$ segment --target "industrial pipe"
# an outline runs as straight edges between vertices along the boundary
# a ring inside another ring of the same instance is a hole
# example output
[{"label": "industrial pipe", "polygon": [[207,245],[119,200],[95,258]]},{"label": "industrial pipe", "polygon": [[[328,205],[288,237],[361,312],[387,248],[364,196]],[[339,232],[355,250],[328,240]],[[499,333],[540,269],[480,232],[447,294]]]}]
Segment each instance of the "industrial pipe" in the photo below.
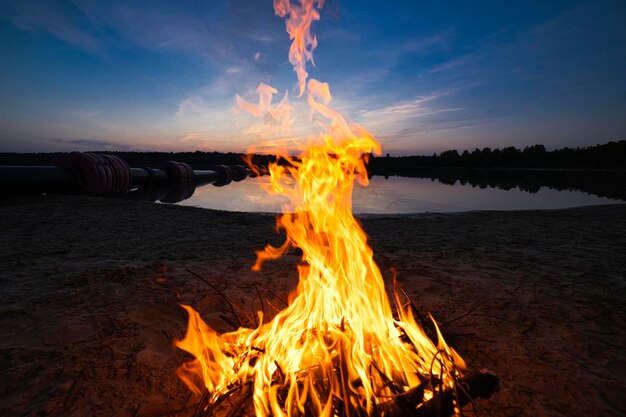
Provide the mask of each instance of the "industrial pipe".
[{"label": "industrial pipe", "polygon": [[2,190],[2,195],[11,194],[27,194],[47,192],[56,192],[74,190],[79,189],[81,184],[80,173],[74,170],[53,166],[0,166],[0,187]]},{"label": "industrial pipe", "polygon": [[51,166],[0,166],[0,187],[4,195],[64,192],[94,195],[124,193],[134,188],[152,185],[175,184],[192,185],[187,189],[193,189],[197,185],[211,183],[224,186],[232,180],[236,181],[268,171],[266,167],[255,167],[255,170],[242,166],[216,166],[214,170],[194,170],[186,163],[169,161],[162,168],[140,167],[131,167],[123,160],[117,156],[101,154],[74,152],[63,154],[54,159]]}]

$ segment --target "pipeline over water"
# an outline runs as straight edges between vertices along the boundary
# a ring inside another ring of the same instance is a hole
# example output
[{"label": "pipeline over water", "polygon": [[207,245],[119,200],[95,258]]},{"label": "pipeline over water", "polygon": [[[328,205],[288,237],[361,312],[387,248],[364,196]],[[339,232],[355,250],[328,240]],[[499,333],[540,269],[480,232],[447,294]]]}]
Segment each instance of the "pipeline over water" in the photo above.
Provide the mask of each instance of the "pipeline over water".
[{"label": "pipeline over water", "polygon": [[152,201],[177,202],[192,196],[196,186],[207,184],[221,186],[250,177],[268,174],[267,166],[217,165],[208,170],[195,170],[184,162],[170,161],[158,168],[146,167],[130,167],[126,161],[113,155],[90,153],[72,152],[56,157],[49,166],[0,166],[0,188],[2,196],[49,193],[64,193],[94,195],[127,195],[132,198],[143,199]]}]

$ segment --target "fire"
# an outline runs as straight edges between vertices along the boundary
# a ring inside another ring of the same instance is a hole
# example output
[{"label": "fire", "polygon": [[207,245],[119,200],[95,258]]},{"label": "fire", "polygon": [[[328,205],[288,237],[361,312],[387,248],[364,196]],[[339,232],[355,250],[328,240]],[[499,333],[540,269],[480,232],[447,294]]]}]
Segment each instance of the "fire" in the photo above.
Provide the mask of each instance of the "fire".
[{"label": "fire", "polygon": [[[318,20],[323,1],[302,0],[295,5],[286,0],[274,0],[276,15],[287,16],[287,29],[293,42],[290,51],[290,59],[296,71],[301,95],[306,91],[312,119],[326,122],[322,143],[303,146],[299,158],[285,157],[290,164],[270,166],[272,192],[279,193],[289,198],[291,205],[276,221],[288,237],[280,248],[268,246],[259,252],[253,270],[260,269],[263,261],[277,258],[291,247],[300,248],[303,252],[298,286],[287,307],[266,323],[259,311],[260,325],[255,329],[241,328],[234,332],[218,334],[202,321],[198,313],[188,306],[184,306],[190,316],[187,335],[175,345],[192,354],[196,359],[180,367],[178,375],[197,394],[207,391],[213,404],[243,386],[252,386],[256,416],[284,416],[379,415],[394,397],[412,390],[421,390],[420,402],[428,400],[436,389],[451,388],[465,366],[462,359],[445,343],[438,330],[438,344],[431,341],[413,315],[411,307],[395,294],[395,314],[387,295],[381,273],[375,262],[365,234],[352,212],[352,189],[355,181],[367,186],[366,158],[369,153],[381,153],[379,144],[366,130],[348,122],[337,112],[329,107],[332,98],[328,84],[312,79],[306,81],[305,63],[311,60],[317,42],[310,32],[311,22]],[[286,117],[271,105],[271,96],[278,91],[262,83],[258,90],[260,98],[258,106],[237,97],[238,108],[256,115],[268,113],[277,118]]]},{"label": "fire", "polygon": [[317,38],[310,33],[312,21],[318,21],[320,17],[318,9],[322,8],[325,0],[300,0],[298,4],[293,4],[288,0],[274,0],[274,8],[275,14],[281,17],[288,17],[286,20],[286,29],[292,41],[289,53],[289,60],[292,65],[298,77],[300,96],[304,93],[308,75],[305,69],[307,61],[314,64],[313,57],[313,52],[317,46]]}]

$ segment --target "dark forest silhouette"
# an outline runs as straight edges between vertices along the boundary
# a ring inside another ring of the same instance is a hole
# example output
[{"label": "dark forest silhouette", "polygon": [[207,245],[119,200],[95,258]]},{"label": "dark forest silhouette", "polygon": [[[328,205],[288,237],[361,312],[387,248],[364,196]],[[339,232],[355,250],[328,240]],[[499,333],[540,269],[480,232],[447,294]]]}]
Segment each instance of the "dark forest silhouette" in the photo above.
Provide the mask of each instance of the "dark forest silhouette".
[{"label": "dark forest silhouette", "polygon": [[508,168],[541,169],[626,169],[626,140],[583,148],[565,148],[549,151],[542,145],[527,146],[523,150],[513,147],[498,149],[484,148],[471,151],[466,150],[460,153],[456,150],[450,150],[430,156],[412,156],[392,157],[388,155],[384,157],[373,158],[370,167],[375,174],[410,175],[412,169],[449,167],[460,168]]},{"label": "dark forest silhouette", "polygon": [[[543,144],[528,146],[523,149],[512,147],[497,149],[486,148],[467,151],[448,150],[431,156],[398,156],[372,157],[369,166],[370,172],[374,175],[401,175],[412,176],[412,170],[428,168],[496,168],[541,169],[626,169],[626,140],[612,141],[605,144],[582,148],[562,148],[548,152]],[[208,169],[215,164],[241,164],[243,153],[206,152],[202,151],[188,152],[169,152],[103,151],[103,153],[116,155],[124,159],[132,166],[155,166],[170,160],[186,162],[196,169]],[[48,165],[59,153],[6,153],[0,153],[0,165]],[[265,164],[275,159],[272,155],[255,155],[253,161],[257,164]]]},{"label": "dark forest silhouette", "polygon": [[527,146],[522,150],[512,147],[492,150],[488,148],[460,152],[451,150],[430,156],[380,157],[372,157],[369,164],[370,175],[417,177],[437,180],[445,184],[453,185],[458,182],[463,185],[467,184],[482,188],[491,187],[509,190],[516,187],[525,192],[536,193],[542,187],[563,190],[579,191],[615,199],[626,200],[626,141],[620,141],[584,148],[566,148],[549,151],[542,145]]},{"label": "dark forest silhouette", "polygon": [[[460,153],[454,149],[430,156],[370,157],[368,165],[369,175],[427,178],[446,184],[468,184],[482,188],[495,187],[507,190],[518,187],[522,191],[533,193],[544,187],[560,190],[580,191],[604,197],[626,200],[626,140],[583,148],[566,148],[549,151],[542,145],[534,145],[519,149],[512,147],[497,149],[484,148]],[[211,169],[214,165],[225,164],[232,165],[243,164],[242,158],[245,154],[197,151],[193,152],[129,152],[107,151],[102,153],[117,155],[134,167],[159,167],[171,160],[186,162],[195,169]],[[0,153],[0,165],[47,165],[60,153]],[[253,155],[253,163],[260,165],[275,161],[275,155]]]}]

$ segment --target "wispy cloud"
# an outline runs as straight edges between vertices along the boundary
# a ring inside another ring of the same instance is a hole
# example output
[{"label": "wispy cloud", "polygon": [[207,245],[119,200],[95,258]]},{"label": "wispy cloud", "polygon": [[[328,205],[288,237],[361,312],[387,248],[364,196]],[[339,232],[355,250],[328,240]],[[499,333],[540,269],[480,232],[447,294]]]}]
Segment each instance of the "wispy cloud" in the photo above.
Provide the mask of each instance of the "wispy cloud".
[{"label": "wispy cloud", "polygon": [[218,111],[223,111],[226,103],[221,103],[209,102],[205,95],[195,94],[185,98],[178,104],[176,112],[176,117],[184,119],[204,118]]},{"label": "wispy cloud", "polygon": [[108,150],[128,151],[139,150],[134,146],[106,140],[90,139],[65,139],[55,138],[50,140],[61,145],[67,145],[67,148],[73,150],[91,151]]},{"label": "wispy cloud", "polygon": [[96,52],[102,50],[102,45],[97,36],[93,34],[93,29],[79,8],[70,2],[60,2],[41,0],[24,1],[12,0],[7,3],[3,15],[17,27],[23,30],[31,32],[43,31],[51,34],[59,39],[80,49],[91,52]]},{"label": "wispy cloud", "polygon": [[[426,95],[422,95],[406,100],[396,101],[380,107],[356,112],[356,117],[364,126],[372,129],[379,133],[383,133],[398,132],[409,127],[420,126],[433,122],[438,115],[449,114],[462,114],[465,109],[463,106],[455,105],[453,98],[456,93],[468,87],[459,87],[446,90],[434,91]],[[444,98],[449,98],[444,104]]]},{"label": "wispy cloud", "polygon": [[403,120],[420,117],[427,115],[460,110],[463,108],[435,108],[428,106],[428,103],[440,98],[443,94],[433,94],[428,96],[421,96],[411,100],[398,102],[384,107],[364,111],[359,115],[366,120],[378,120],[382,119],[390,123],[394,123]]},{"label": "wispy cloud", "polygon": [[408,39],[400,44],[398,50],[403,53],[424,53],[439,50],[445,50],[450,47],[456,35],[455,28],[452,26],[448,28],[426,36],[416,38]]},{"label": "wispy cloud", "polygon": [[187,52],[199,56],[223,56],[228,53],[229,46],[227,42],[222,42],[205,22],[185,8],[176,7],[172,4],[161,4],[159,8],[150,3],[141,4],[115,0],[104,2],[96,2],[85,0],[75,0],[81,10],[96,25],[114,30],[119,36],[136,45],[146,49]]},{"label": "wispy cloud", "polygon": [[168,52],[179,52],[203,58],[208,62],[220,66],[227,66],[240,59],[250,41],[267,42],[286,38],[280,25],[259,23],[269,19],[260,11],[261,3],[236,0],[225,2],[209,2],[188,7],[179,3],[156,0],[144,3],[119,0],[100,1],[86,0],[55,1],[45,0],[8,0],[7,4],[0,8],[0,17],[9,20],[20,29],[33,32],[46,32],[75,47],[90,52],[100,52],[114,45],[118,37],[133,45],[146,49]]}]

